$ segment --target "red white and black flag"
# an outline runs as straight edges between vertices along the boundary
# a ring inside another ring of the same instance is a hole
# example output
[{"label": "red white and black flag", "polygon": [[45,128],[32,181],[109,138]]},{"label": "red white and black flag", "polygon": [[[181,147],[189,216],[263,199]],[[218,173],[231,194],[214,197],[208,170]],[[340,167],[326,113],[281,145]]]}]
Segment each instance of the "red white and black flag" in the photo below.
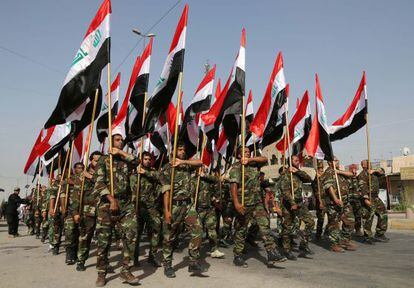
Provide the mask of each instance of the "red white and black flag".
[{"label": "red white and black flag", "polygon": [[254,114],[253,99],[252,91],[250,89],[246,104],[245,110],[246,126],[246,130],[249,130],[250,123],[252,122],[254,118]]},{"label": "red white and black flag", "polygon": [[364,72],[360,84],[351,104],[343,115],[331,125],[330,130],[330,140],[333,141],[339,140],[349,136],[365,126],[366,122],[367,106],[366,81],[365,71]]},{"label": "red white and black flag", "polygon": [[104,0],[89,27],[79,49],[76,54],[69,71],[64,81],[57,105],[49,118],[45,124],[46,129],[56,125],[65,123],[76,120],[81,120],[85,111],[88,102],[93,102],[93,98],[96,90],[99,86],[101,75],[101,70],[110,62],[110,23],[111,5],[110,0]]},{"label": "red white and black flag", "polygon": [[160,115],[166,111],[176,89],[178,83],[179,75],[183,70],[186,36],[188,12],[188,5],[185,5],[184,9],[178,24],[170,47],[169,52],[158,82],[152,95],[147,104],[148,108],[145,119],[144,128],[142,134],[148,133],[154,131],[154,127],[160,116]]},{"label": "red white and black flag", "polygon": [[41,155],[41,158],[44,163],[44,165],[48,165],[58,153],[62,151],[64,147],[73,137],[73,125],[70,123],[67,123],[54,126],[45,130],[45,135],[38,147],[38,154]]},{"label": "red white and black flag", "polygon": [[132,141],[136,139],[143,134],[143,122],[145,94],[148,90],[149,77],[150,69],[150,64],[152,49],[153,38],[151,36],[150,41],[144,50],[143,53],[137,62],[132,72],[126,96],[129,100],[128,110],[126,124],[127,137],[127,141]]},{"label": "red white and black flag", "polygon": [[[292,146],[292,155],[300,155],[305,147],[305,144],[308,138],[312,123],[310,109],[310,104],[308,91],[306,91],[300,102],[297,105],[297,109],[291,120],[289,124],[289,130],[290,142]],[[277,143],[276,148],[282,153],[286,152],[288,142],[287,141],[287,135],[285,134],[283,138]]]},{"label": "red white and black flag", "polygon": [[277,141],[282,137],[284,128],[286,124],[285,117],[285,113],[287,110],[287,95],[286,82],[284,73],[282,53],[280,51],[277,56],[273,70],[266,90],[265,95],[252,123],[250,125],[250,131],[254,134],[256,139],[260,139],[262,148]]},{"label": "red white and black flag", "polygon": [[42,141],[43,134],[43,130],[42,128],[33,146],[25,165],[24,170],[24,174],[34,176],[37,174],[38,170],[37,171],[37,166],[39,162],[39,160],[42,155],[39,155],[38,147]]},{"label": "red white and black flag", "polygon": [[308,155],[317,159],[324,159],[328,161],[333,161],[334,157],[329,135],[329,126],[327,120],[325,108],[323,101],[322,94],[319,82],[318,76],[316,73],[316,93],[315,97],[316,105],[316,115],[313,120],[311,130],[307,141],[305,147]]},{"label": "red white and black flag", "polygon": [[203,79],[199,85],[194,96],[186,110],[183,123],[180,130],[180,140],[185,143],[187,155],[190,159],[197,151],[197,143],[200,139],[200,135],[199,118],[200,114],[207,112],[210,108],[211,101],[213,92],[214,81],[216,66],[215,66],[206,73]]},{"label": "red white and black flag", "polygon": [[[101,116],[98,118],[96,126],[97,137],[99,142],[103,143],[108,135],[108,117],[109,115],[108,110],[108,106],[107,101],[108,97],[104,97],[104,104],[101,110]],[[112,122],[113,122],[118,112],[119,95],[120,87],[120,72],[117,76],[111,85],[110,89],[111,97],[111,112]]]},{"label": "red white and black flag", "polygon": [[240,129],[239,125],[242,112],[242,98],[245,94],[245,53],[246,35],[245,30],[243,27],[239,51],[231,72],[225,86],[221,92],[221,95],[216,100],[208,112],[201,117],[204,124],[204,130],[209,139],[218,139],[219,127],[222,125],[229,141],[234,142],[237,137],[240,133]]}]

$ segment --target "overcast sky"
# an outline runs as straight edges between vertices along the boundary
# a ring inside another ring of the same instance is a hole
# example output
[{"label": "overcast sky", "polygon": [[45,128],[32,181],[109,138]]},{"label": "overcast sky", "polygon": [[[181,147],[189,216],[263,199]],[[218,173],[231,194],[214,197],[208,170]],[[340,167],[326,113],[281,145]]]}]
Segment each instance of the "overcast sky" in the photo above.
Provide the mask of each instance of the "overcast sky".
[{"label": "overcast sky", "polygon": [[[149,32],[157,34],[154,44],[149,90],[152,91],[159,76],[179,17],[185,3],[189,3],[189,14],[183,84],[184,104],[188,103],[203,76],[205,60],[217,65],[217,76],[226,81],[238,48],[242,26],[246,28],[247,35],[246,54],[246,90],[253,90],[255,111],[260,104],[278,51],[283,51],[286,78],[291,88],[291,104],[308,89],[313,103],[314,97],[314,74],[318,72],[329,121],[333,122],[345,111],[357,89],[363,70],[366,70],[373,160],[399,155],[402,147],[413,148],[414,102],[411,86],[414,82],[414,16],[414,1],[357,0],[337,1],[194,1],[180,3]],[[69,1],[37,0],[2,0],[0,12],[0,114],[0,187],[9,190],[18,183],[22,188],[26,183],[26,178],[21,172],[37,135],[54,108],[65,76],[89,24],[100,4],[100,0],[73,0]],[[147,32],[177,1],[164,1],[112,0],[113,13],[111,26],[112,54],[112,79],[117,72],[121,72],[121,100],[124,96],[134,59],[142,49],[142,42],[126,57],[139,39],[130,31],[134,27]],[[360,132],[334,145],[334,152],[346,163],[355,162],[366,156],[365,131]]]}]

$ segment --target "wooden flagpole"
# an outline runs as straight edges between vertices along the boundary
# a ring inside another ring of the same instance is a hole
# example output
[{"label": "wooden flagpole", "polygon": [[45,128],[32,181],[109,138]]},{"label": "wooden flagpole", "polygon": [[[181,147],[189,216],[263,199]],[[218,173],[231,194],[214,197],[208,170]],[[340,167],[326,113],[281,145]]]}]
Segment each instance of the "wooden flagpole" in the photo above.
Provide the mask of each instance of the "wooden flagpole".
[{"label": "wooden flagpole", "polygon": [[[367,98],[366,98],[365,103],[367,112],[365,116],[366,122],[366,134],[367,152],[368,169],[369,195],[369,199],[371,202],[372,186],[372,178],[370,173],[369,172],[372,168],[371,169],[370,152],[370,143],[369,124]],[[366,85],[364,85],[364,91],[365,97],[367,97]]]},{"label": "wooden flagpole", "polygon": [[[202,166],[200,166],[198,173],[196,188],[194,204],[194,208],[197,209],[198,196],[199,192],[200,183],[201,173],[203,168],[203,164]],[[206,137],[203,132],[202,137],[202,149],[200,158],[202,161],[204,154],[204,150],[206,143]]]},{"label": "wooden flagpole", "polygon": [[66,187],[65,192],[66,190],[65,199],[65,204],[64,206],[66,212],[68,206],[69,192],[69,183],[71,176],[72,170],[73,154],[74,146],[74,142],[73,140],[71,144],[70,155],[69,161],[68,174],[66,183]]},{"label": "wooden flagpole", "polygon": [[112,112],[110,108],[112,108],[111,101],[111,93],[110,89],[111,85],[111,67],[110,62],[108,62],[107,67],[107,87],[108,91],[107,96],[107,102],[109,107],[108,112],[108,133],[109,145],[108,149],[109,153],[109,163],[110,169],[109,173],[110,179],[110,194],[113,198],[114,194],[114,188],[113,169],[113,165],[112,144]]},{"label": "wooden flagpole", "polygon": [[318,193],[317,195],[319,203],[319,205],[322,203],[320,187],[320,178],[318,173],[318,169],[317,160],[314,156],[313,161],[314,167],[316,172],[317,186],[317,193]]},{"label": "wooden flagpole", "polygon": [[[285,117],[286,133],[287,143],[289,158],[289,167],[292,167],[292,159],[290,144],[290,135],[289,128],[288,109],[288,97],[286,100],[286,106]],[[288,172],[290,173],[290,178],[291,190],[292,198],[294,201],[295,194],[294,196],[293,179],[293,174],[292,172]]]},{"label": "wooden flagpole", "polygon": [[[54,169],[54,159],[51,164],[49,179],[49,180],[50,185],[52,180]],[[60,154],[59,152],[59,156],[60,158]]]},{"label": "wooden flagpole", "polygon": [[[96,110],[97,108],[97,104],[99,89],[96,89],[94,100],[94,104],[92,114],[91,123],[88,132],[87,144],[88,142],[87,148],[84,155],[84,171],[88,170],[87,169],[90,151],[91,142],[94,124]],[[79,200],[80,198],[79,211],[79,215],[82,215],[83,207],[84,189],[85,181],[85,177],[83,174]],[[109,107],[110,109],[113,107]]]},{"label": "wooden flagpole", "polygon": [[[242,130],[241,133],[242,151],[241,160],[244,159],[245,155],[245,125],[246,127],[245,118],[245,95],[243,95],[242,98],[242,110],[241,129]],[[241,186],[242,184],[241,191],[241,196],[242,206],[244,206],[245,190],[245,166],[242,162],[242,181]]]},{"label": "wooden flagpole", "polygon": [[[173,147],[172,164],[175,165],[176,159],[177,141],[178,139],[178,129],[179,115],[181,107],[182,89],[182,83],[183,73],[182,70],[179,74],[178,83],[178,93],[176,111],[175,127],[174,140]],[[174,188],[174,183],[175,169],[176,168],[172,167],[171,172],[171,178],[169,206],[170,212],[171,212],[172,207],[172,203]]]},{"label": "wooden flagpole", "polygon": [[[55,206],[53,210],[55,214],[57,209],[57,208],[59,201],[59,200],[61,193],[64,176],[66,172],[67,163],[70,153],[70,151],[67,151],[64,163],[63,169],[60,180],[58,191],[58,192],[56,197]],[[68,149],[71,150],[71,148]]]},{"label": "wooden flagpole", "polygon": [[[36,187],[37,185],[36,198],[36,205],[38,208],[39,204],[40,188],[40,181],[42,168],[43,164],[40,158],[41,157],[38,157],[39,161],[39,165],[38,174],[37,184]],[[53,166],[53,162],[52,160],[52,164]]]}]

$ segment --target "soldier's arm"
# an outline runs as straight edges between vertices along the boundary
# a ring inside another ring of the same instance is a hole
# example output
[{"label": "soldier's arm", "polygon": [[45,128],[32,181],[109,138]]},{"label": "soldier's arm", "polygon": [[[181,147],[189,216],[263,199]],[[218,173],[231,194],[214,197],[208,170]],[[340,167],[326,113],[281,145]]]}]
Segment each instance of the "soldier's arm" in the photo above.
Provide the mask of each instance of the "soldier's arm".
[{"label": "soldier's arm", "polygon": [[127,162],[133,165],[134,166],[138,166],[140,162],[140,161],[135,155],[131,154],[130,154],[120,149],[113,147],[112,148],[111,154],[115,156],[115,155],[119,155],[120,156]]},{"label": "soldier's arm", "polygon": [[302,182],[305,183],[311,183],[312,181],[312,179],[305,171],[299,170],[298,171],[294,173],[297,177],[299,177]]},{"label": "soldier's arm", "polygon": [[174,167],[178,166],[179,165],[188,165],[194,168],[201,167],[202,165],[202,161],[198,159],[189,159],[185,160],[179,159],[177,157]]},{"label": "soldier's arm", "polygon": [[367,199],[369,199],[369,186],[368,179],[364,179],[366,178],[365,175],[361,174],[364,172],[362,172],[358,175],[357,180],[358,178],[358,188],[361,194],[362,198]]},{"label": "soldier's arm", "polygon": [[111,194],[110,191],[110,187],[108,187],[107,182],[107,176],[106,165],[104,157],[100,157],[100,158],[96,166],[95,177],[95,182],[94,189],[96,193],[100,198],[105,197],[106,197]]},{"label": "soldier's arm", "polygon": [[296,205],[296,204],[293,197],[292,196],[292,192],[290,179],[285,178],[290,176],[288,174],[284,174],[286,175],[283,175],[281,180],[280,187],[281,194],[284,200],[286,201],[292,206]]},{"label": "soldier's arm", "polygon": [[346,177],[352,177],[355,175],[350,171],[336,170],[336,171],[338,175],[342,175]]},{"label": "soldier's arm", "polygon": [[269,160],[265,157],[261,156],[258,156],[249,158],[246,159],[248,163],[255,163],[259,166],[261,166],[265,165],[268,161]]}]

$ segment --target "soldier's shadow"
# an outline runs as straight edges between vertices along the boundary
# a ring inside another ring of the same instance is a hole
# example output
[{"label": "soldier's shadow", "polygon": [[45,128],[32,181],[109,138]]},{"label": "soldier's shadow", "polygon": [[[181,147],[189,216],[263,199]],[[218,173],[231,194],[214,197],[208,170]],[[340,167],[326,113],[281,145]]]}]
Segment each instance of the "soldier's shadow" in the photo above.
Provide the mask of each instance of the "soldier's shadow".
[{"label": "soldier's shadow", "polygon": [[[246,261],[251,258],[255,259],[261,262],[265,265],[267,266],[267,258],[265,257],[259,252],[261,250],[257,249],[251,248],[245,256],[245,259]],[[284,267],[280,266],[279,267],[277,263],[273,265],[268,268],[277,269],[287,269]]]},{"label": "soldier's shadow", "polygon": [[[195,277],[203,278],[207,278],[211,276],[209,276],[204,274],[202,274],[208,272],[210,265],[208,262],[206,262],[204,257],[202,257],[199,261],[199,263],[201,266],[203,270],[203,272],[204,273],[191,274],[190,276]],[[189,260],[189,256],[185,256],[180,263],[177,264],[173,267],[175,271],[188,267]]]}]

